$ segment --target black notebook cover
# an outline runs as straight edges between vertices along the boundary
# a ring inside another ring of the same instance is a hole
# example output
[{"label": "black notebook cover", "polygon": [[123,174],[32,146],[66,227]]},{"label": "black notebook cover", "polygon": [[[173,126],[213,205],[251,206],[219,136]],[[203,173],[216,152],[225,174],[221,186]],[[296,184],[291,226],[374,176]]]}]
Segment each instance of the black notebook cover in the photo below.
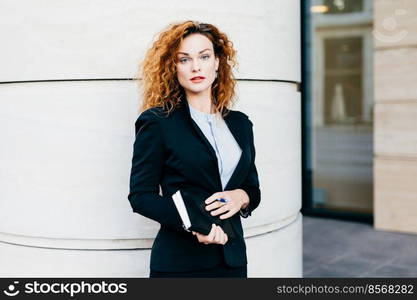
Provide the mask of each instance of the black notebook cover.
[{"label": "black notebook cover", "polygon": [[204,201],[210,196],[205,197],[201,197],[201,193],[197,193],[190,190],[181,190],[181,195],[183,199],[188,215],[191,222],[191,226],[189,230],[201,233],[205,235],[209,234],[211,230],[213,223],[221,227],[227,235],[229,240],[235,238],[235,232],[231,223],[230,218],[222,220],[218,217],[221,215],[213,216],[209,213],[211,212],[205,209],[206,205]]}]

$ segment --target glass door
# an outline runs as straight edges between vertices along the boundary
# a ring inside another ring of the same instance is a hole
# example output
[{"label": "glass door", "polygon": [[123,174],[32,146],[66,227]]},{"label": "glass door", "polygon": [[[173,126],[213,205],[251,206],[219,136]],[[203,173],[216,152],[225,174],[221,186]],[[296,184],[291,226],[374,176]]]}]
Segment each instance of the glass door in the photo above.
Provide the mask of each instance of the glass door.
[{"label": "glass door", "polygon": [[372,56],[372,8],[369,1],[351,0],[347,1],[339,0],[303,1],[303,78],[303,151],[304,179],[303,208],[304,212],[368,218],[372,215],[373,191],[373,92],[372,75],[373,71]]}]

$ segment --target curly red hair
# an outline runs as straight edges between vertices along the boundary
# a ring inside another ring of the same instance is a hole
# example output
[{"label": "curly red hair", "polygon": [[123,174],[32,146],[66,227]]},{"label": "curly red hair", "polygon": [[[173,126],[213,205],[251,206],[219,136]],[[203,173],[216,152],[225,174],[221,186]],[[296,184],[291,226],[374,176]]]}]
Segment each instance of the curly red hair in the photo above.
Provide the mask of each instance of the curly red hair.
[{"label": "curly red hair", "polygon": [[234,77],[232,69],[237,65],[236,56],[236,52],[233,47],[233,44],[224,33],[220,32],[214,25],[192,21],[187,21],[182,23],[172,24],[158,35],[152,46],[147,52],[140,68],[140,74],[142,78],[143,97],[143,101],[141,109],[144,110],[154,107],[163,107],[168,113],[178,106],[181,100],[185,95],[184,91],[177,78],[176,66],[177,60],[177,55],[181,41],[190,34],[196,33],[201,34],[209,38],[213,45],[215,55],[219,60],[218,75],[211,87],[212,100],[216,110],[225,114],[232,105],[235,99],[235,89],[236,81]]}]

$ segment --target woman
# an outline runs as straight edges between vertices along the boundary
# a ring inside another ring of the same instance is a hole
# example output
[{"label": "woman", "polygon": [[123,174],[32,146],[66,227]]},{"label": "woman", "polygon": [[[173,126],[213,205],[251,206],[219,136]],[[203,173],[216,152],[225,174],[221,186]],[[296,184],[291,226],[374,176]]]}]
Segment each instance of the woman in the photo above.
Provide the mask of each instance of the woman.
[{"label": "woman", "polygon": [[[255,152],[253,138],[252,123],[245,114],[230,109],[234,95],[235,81],[232,72],[235,62],[235,51],[226,35],[210,24],[189,21],[173,25],[161,33],[147,53],[142,66],[143,90],[143,111],[135,123],[136,135],[133,152],[129,198],[133,211],[161,223],[161,227],[152,246],[150,268],[150,277],[247,277],[247,262],[246,249],[240,217],[247,217],[259,205],[260,197],[258,177],[255,165]],[[172,198],[179,189],[190,214],[191,224],[202,224],[206,226],[192,226],[189,231],[185,230]]]}]

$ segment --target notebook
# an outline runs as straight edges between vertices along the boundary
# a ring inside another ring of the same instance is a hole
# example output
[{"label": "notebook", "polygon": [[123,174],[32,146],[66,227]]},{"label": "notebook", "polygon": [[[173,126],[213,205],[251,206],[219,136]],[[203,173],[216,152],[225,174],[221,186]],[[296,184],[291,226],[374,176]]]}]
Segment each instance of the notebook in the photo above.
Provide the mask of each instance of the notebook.
[{"label": "notebook", "polygon": [[181,193],[179,189],[172,197],[175,205],[183,223],[183,226],[186,231],[190,231],[191,223],[188,213],[185,206]]},{"label": "notebook", "polygon": [[[183,224],[182,225],[185,230],[189,232],[194,231],[207,235],[211,230],[213,223],[218,225],[222,227],[223,231],[228,235],[229,239],[235,238],[235,234],[233,229],[231,223],[230,219],[223,220],[216,216],[211,216],[205,209],[205,204],[200,205],[196,206],[196,202],[190,201],[190,197],[189,193],[184,192],[182,195],[179,189],[172,197]],[[183,196],[188,197],[188,206],[184,201]]]}]

